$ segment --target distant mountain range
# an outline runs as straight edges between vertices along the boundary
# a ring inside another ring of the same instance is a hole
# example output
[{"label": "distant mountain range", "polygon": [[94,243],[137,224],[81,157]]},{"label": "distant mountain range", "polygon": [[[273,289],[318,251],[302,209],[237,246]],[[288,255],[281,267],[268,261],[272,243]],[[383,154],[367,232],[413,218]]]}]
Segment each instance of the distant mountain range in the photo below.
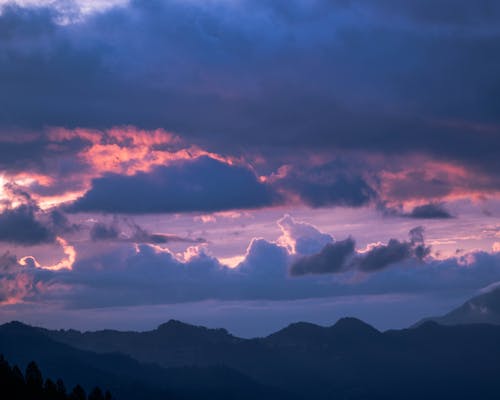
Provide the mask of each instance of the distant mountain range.
[{"label": "distant mountain range", "polygon": [[415,326],[427,321],[434,321],[444,325],[473,324],[480,323],[500,325],[500,286],[492,290],[475,297],[467,301],[461,306],[444,315],[445,316],[427,318],[419,322]]},{"label": "distant mountain range", "polygon": [[382,332],[355,318],[343,318],[329,328],[303,322],[295,323],[264,338],[244,339],[233,336],[224,329],[209,329],[172,320],[146,332],[126,332],[110,330],[83,333],[75,330],[50,330],[13,322],[0,326],[0,352],[7,360],[24,368],[32,360],[36,361],[47,376],[53,379],[61,378],[70,385],[79,383],[88,388],[100,386],[111,391],[117,400],[155,399],[265,399],[349,399],[354,400],[403,399],[498,399],[498,378],[500,371],[500,325],[500,293],[500,288],[474,298],[444,316],[421,321],[412,328]]},{"label": "distant mountain range", "polygon": [[211,329],[170,321],[149,332],[124,332],[109,330],[82,333],[74,330],[48,330],[13,322],[0,326],[0,350],[10,362],[25,367],[29,361],[35,360],[47,376],[55,379],[62,377],[69,385],[78,382],[89,388],[98,385],[111,391],[118,400],[147,399],[274,399],[348,399],[352,400],[405,399],[498,399],[498,378],[500,371],[500,326],[481,324],[454,326],[443,326],[429,320],[416,328],[381,332],[355,318],[343,318],[331,327],[323,327],[308,323],[296,323],[264,338],[244,339],[233,336],[223,329]]},{"label": "distant mountain range", "polygon": [[69,388],[79,382],[86,388],[100,386],[111,391],[117,400],[158,399],[232,399],[236,398],[251,399],[274,396],[278,399],[285,398],[277,389],[267,388],[232,369],[220,365],[207,368],[201,368],[194,365],[175,368],[162,368],[157,365],[138,362],[124,353],[109,351],[95,352],[87,351],[57,341],[51,338],[53,331],[33,327],[17,322],[12,322],[0,326],[0,351],[11,364],[15,364],[24,369],[29,362],[35,360],[46,376],[54,379],[63,378]]}]

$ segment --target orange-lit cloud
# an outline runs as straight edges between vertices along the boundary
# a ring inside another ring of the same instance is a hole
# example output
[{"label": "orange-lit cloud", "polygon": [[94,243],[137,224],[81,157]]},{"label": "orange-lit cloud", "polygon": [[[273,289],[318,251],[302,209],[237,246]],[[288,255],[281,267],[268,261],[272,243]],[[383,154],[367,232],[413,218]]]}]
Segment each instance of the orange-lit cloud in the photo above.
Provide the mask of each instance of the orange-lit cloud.
[{"label": "orange-lit cloud", "polygon": [[215,153],[208,152],[196,146],[188,145],[178,136],[162,129],[150,130],[143,130],[128,126],[123,127],[115,127],[104,131],[88,130],[80,128],[71,130],[56,127],[49,135],[52,140],[58,141],[79,138],[89,141],[90,145],[77,155],[87,164],[91,166],[94,176],[109,172],[131,175],[140,172],[148,171],[156,165],[165,165],[173,161],[196,158],[202,156],[208,156],[221,161],[230,162],[230,160]]},{"label": "orange-lit cloud", "polygon": [[62,270],[64,269],[68,270],[72,270],[74,262],[75,262],[77,255],[75,248],[71,245],[64,239],[61,237],[57,237],[56,242],[61,246],[64,256],[56,263],[52,265],[42,265],[37,261],[35,257],[31,256],[25,256],[19,259],[19,264],[23,266],[29,266],[47,270],[56,271]]},{"label": "orange-lit cloud", "polygon": [[46,266],[41,267],[49,270],[57,271],[63,269],[67,269],[71,270],[75,261],[77,256],[76,251],[74,247],[68,244],[66,240],[60,237],[56,238],[58,244],[61,246],[64,254],[64,256],[57,264]]},{"label": "orange-lit cloud", "polygon": [[[143,130],[128,126],[101,130],[78,128],[74,129],[58,128],[50,128],[47,133],[47,138],[50,142],[49,146],[58,147],[62,144],[74,140],[81,140],[85,145],[73,156],[62,161],[62,165],[51,166],[56,170],[63,169],[56,172],[49,170],[46,174],[38,172],[23,171],[0,176],[0,199],[9,201],[9,197],[2,191],[3,185],[8,182],[13,183],[28,190],[35,188],[36,190],[31,191],[33,199],[37,201],[43,210],[75,199],[82,196],[90,187],[92,179],[97,178],[107,173],[116,173],[126,175],[132,175],[138,172],[147,172],[156,166],[165,165],[180,160],[189,160],[203,156],[207,156],[225,163],[232,164],[235,159],[204,150],[198,146],[186,144],[179,136],[161,129],[151,130]],[[65,172],[64,163],[75,166],[69,172]],[[53,163],[61,163],[61,161],[49,160]]]},{"label": "orange-lit cloud", "polygon": [[414,158],[409,157],[406,163],[400,162],[399,165],[406,165],[402,168],[389,170],[383,169],[378,173],[379,181],[378,185],[381,198],[385,200],[390,204],[402,202],[408,207],[413,207],[433,201],[454,201],[464,199],[469,199],[475,201],[482,200],[486,197],[500,197],[500,191],[495,183],[491,181],[491,177],[479,173],[464,166],[448,162],[444,162],[422,157],[416,156]]}]

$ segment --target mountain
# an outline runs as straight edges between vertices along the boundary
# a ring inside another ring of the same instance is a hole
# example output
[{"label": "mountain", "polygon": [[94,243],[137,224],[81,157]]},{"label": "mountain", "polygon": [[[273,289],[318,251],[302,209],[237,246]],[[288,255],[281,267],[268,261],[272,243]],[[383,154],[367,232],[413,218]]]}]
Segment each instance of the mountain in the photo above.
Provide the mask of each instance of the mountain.
[{"label": "mountain", "polygon": [[[203,398],[232,399],[236,397],[245,399],[264,398],[285,398],[285,394],[278,390],[264,386],[236,371],[222,365],[216,365],[206,368],[193,365],[176,368],[163,368],[157,365],[142,363],[123,353],[104,351],[100,353],[83,350],[55,340],[50,337],[48,330],[33,327],[17,322],[0,325],[0,351],[10,363],[19,365],[23,370],[32,359],[37,363],[47,376],[54,380],[61,378],[70,386],[80,383],[87,388],[98,386],[108,389],[114,394],[117,400],[134,400],[139,398],[156,399],[198,399]],[[74,336],[76,331],[67,331]]]},{"label": "mountain", "polygon": [[[0,352],[6,351],[11,359],[35,359],[46,370],[52,368],[52,376],[58,372],[65,379],[83,377],[89,382],[110,389],[119,400],[136,398],[161,399],[165,398],[268,399],[347,399],[351,400],[406,399],[497,399],[500,350],[500,326],[480,324],[457,326],[443,326],[429,320],[416,328],[380,332],[362,321],[345,317],[332,326],[325,327],[303,322],[293,324],[267,337],[252,339],[236,338],[223,329],[209,329],[171,320],[154,330],[143,332],[122,332],[110,330],[83,333],[72,330],[49,330],[9,324],[0,327]],[[4,342],[5,331],[14,328],[23,332],[9,336],[13,343]]]},{"label": "mountain", "polygon": [[427,318],[414,325],[417,326],[423,322],[431,320],[431,321],[435,321],[443,325],[451,325],[468,324],[483,323],[500,325],[500,286],[490,291],[475,297],[467,301],[461,306],[444,315],[445,316]]},{"label": "mountain", "polygon": [[165,367],[170,367],[190,365],[211,365],[216,364],[220,357],[220,352],[243,340],[230,335],[225,329],[209,329],[204,327],[194,326],[171,319],[154,330],[145,332],[123,332],[112,330],[106,330],[82,333],[74,330],[62,330],[56,331],[42,330],[46,335],[59,342],[68,344],[83,350],[93,351],[98,353],[113,352],[127,354],[140,361],[148,363],[156,363]]},{"label": "mountain", "polygon": [[338,320],[335,324],[329,327],[322,327],[314,324],[302,322],[294,323],[283,329],[270,335],[264,339],[265,343],[275,346],[286,346],[297,347],[304,346],[309,348],[319,346],[324,349],[327,346],[340,347],[344,348],[353,344],[358,346],[364,343],[371,343],[376,340],[381,334],[379,331],[367,324],[355,318],[343,318]]}]

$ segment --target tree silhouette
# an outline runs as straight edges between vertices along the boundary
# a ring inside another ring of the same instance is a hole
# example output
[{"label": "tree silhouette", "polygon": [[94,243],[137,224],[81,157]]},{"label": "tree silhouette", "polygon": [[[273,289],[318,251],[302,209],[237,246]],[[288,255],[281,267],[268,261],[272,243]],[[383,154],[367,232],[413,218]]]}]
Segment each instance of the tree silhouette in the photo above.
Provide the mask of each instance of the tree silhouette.
[{"label": "tree silhouette", "polygon": [[39,400],[42,396],[43,390],[43,378],[41,372],[38,367],[36,363],[32,361],[28,365],[26,369],[25,377],[27,393],[27,399]]},{"label": "tree silhouette", "polygon": [[44,398],[47,400],[54,400],[58,399],[58,395],[57,388],[56,384],[50,379],[46,379],[44,386]]},{"label": "tree silhouette", "polygon": [[12,369],[12,383],[13,391],[17,393],[24,393],[26,390],[25,382],[24,377],[21,371],[18,366],[14,366]]},{"label": "tree silhouette", "polygon": [[0,354],[0,399],[15,400],[112,400],[112,397],[108,390],[104,395],[100,387],[95,387],[91,392],[88,399],[82,386],[76,385],[73,389],[70,395],[67,395],[65,386],[62,380],[58,379],[55,383],[50,379],[43,380],[42,374],[36,363],[32,361],[27,365],[25,377],[17,366],[11,367],[4,357]]},{"label": "tree silhouette", "polygon": [[64,400],[67,398],[66,389],[66,388],[63,381],[60,379],[59,378],[56,382],[57,392],[57,400]]},{"label": "tree silhouette", "polygon": [[104,400],[104,396],[101,389],[99,387],[95,387],[90,393],[88,397],[88,400]]},{"label": "tree silhouette", "polygon": [[70,399],[71,400],[87,400],[86,394],[85,391],[82,386],[78,385],[76,385],[73,389],[69,397]]},{"label": "tree silhouette", "polygon": [[36,388],[37,389],[41,389],[43,384],[43,378],[41,372],[38,367],[36,363],[33,361],[28,364],[28,365],[26,369],[26,375],[25,373],[26,380],[26,384],[30,387]]}]

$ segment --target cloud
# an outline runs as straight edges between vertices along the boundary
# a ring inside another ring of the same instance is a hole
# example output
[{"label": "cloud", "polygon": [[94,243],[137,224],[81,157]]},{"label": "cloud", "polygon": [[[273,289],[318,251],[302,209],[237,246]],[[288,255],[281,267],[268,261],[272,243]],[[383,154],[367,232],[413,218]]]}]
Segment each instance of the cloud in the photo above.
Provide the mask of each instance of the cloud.
[{"label": "cloud", "polygon": [[96,241],[115,240],[119,238],[120,232],[116,224],[106,224],[101,222],[97,222],[92,225],[90,232],[90,236],[91,240]]},{"label": "cloud", "polygon": [[376,3],[381,12],[391,15],[396,15],[414,21],[428,24],[431,26],[436,26],[460,27],[465,28],[473,26],[480,21],[487,26],[494,27],[496,22],[500,16],[500,6],[493,0],[482,0],[474,4],[464,1],[442,0],[436,3],[430,0],[411,0],[403,4],[395,0],[384,0]]},{"label": "cloud", "polygon": [[369,185],[363,177],[349,170],[346,165],[342,165],[337,162],[330,162],[318,166],[294,167],[287,168],[285,175],[274,180],[274,186],[279,190],[286,192],[290,196],[297,196],[304,203],[312,207],[341,206],[345,206],[358,207],[366,205],[372,200],[377,197],[375,190]]},{"label": "cloud", "polygon": [[287,214],[283,218],[279,219],[277,223],[282,232],[282,236],[278,239],[278,243],[289,249],[289,252],[304,255],[310,255],[318,252],[326,245],[333,242],[333,237],[326,233],[320,232],[314,225],[304,222],[295,220],[293,217]]},{"label": "cloud", "polygon": [[[28,184],[31,194],[44,198],[40,207],[84,196],[88,209],[103,209],[83,194],[94,195],[103,188],[90,185],[120,180],[119,175],[151,174],[175,161],[210,155],[226,162],[249,154],[266,158],[263,163],[253,163],[258,175],[269,177],[284,157],[287,174],[258,184],[271,186],[289,203],[320,207],[338,206],[361,207],[378,201],[419,200],[418,204],[439,203],[459,194],[464,197],[499,194],[498,161],[495,150],[500,144],[496,65],[500,66],[496,49],[500,33],[492,21],[498,7],[491,4],[477,5],[442,0],[432,3],[398,2],[289,1],[286,8],[275,1],[251,1],[206,3],[153,0],[106,8],[97,13],[78,12],[78,7],[65,12],[58,2],[38,7],[6,6],[0,16],[0,85],[0,168]],[[414,217],[439,213],[416,209]],[[408,161],[418,156],[422,158],[405,171]],[[344,165],[336,160],[339,156],[354,159]],[[466,72],[456,70],[455,65],[466,65]],[[398,23],[381,24],[388,17]],[[136,212],[123,205],[123,213]],[[185,209],[200,209],[198,203]],[[250,188],[259,187],[247,180]],[[270,202],[258,201],[256,207]]]},{"label": "cloud", "polygon": [[446,206],[442,203],[429,203],[413,207],[409,212],[405,211],[402,204],[398,204],[394,206],[388,206],[387,202],[378,202],[377,207],[385,216],[398,217],[402,217],[416,219],[451,219],[455,217],[444,207]]},{"label": "cloud", "polygon": [[43,243],[50,243],[55,241],[55,234],[46,226],[36,219],[35,214],[36,210],[28,205],[21,205],[13,209],[5,209],[0,215],[0,241],[25,245],[31,245]]},{"label": "cloud", "polygon": [[[61,11],[50,7],[5,7],[1,15],[0,82],[4,89],[0,95],[0,116],[7,136],[9,127],[39,128],[43,126],[81,126],[98,128],[127,124],[147,128],[160,127],[183,134],[188,140],[218,151],[238,152],[243,148],[275,147],[296,150],[353,151],[399,155],[424,153],[438,159],[453,160],[490,176],[499,168],[495,150],[499,147],[498,114],[498,45],[500,33],[496,23],[498,8],[492,1],[474,2],[445,0],[401,3],[395,1],[363,2],[325,1],[305,2],[292,0],[284,7],[275,1],[249,1],[212,3],[153,0],[148,2],[132,1],[126,6],[114,8],[75,19],[76,23],[61,24]],[[25,151],[21,145],[11,151],[11,162]],[[338,189],[353,183],[340,180]],[[333,201],[327,194],[322,201]],[[382,23],[388,19],[395,24]]]},{"label": "cloud", "polygon": [[[46,301],[72,308],[88,308],[129,305],[167,304],[208,300],[293,300],[355,295],[402,294],[470,295],[474,291],[500,280],[499,253],[472,252],[442,260],[431,258],[424,243],[422,228],[411,230],[408,241],[394,239],[385,244],[371,245],[363,252],[356,250],[353,238],[327,243],[319,252],[305,256],[295,253],[280,244],[257,238],[251,241],[241,263],[231,269],[207,252],[204,246],[194,245],[181,255],[164,248],[153,244],[117,242],[96,253],[73,249],[75,258],[71,268],[56,269],[42,265],[32,257],[23,257],[20,262],[12,255],[4,256],[4,270],[0,274],[0,280],[3,284],[3,302]],[[68,254],[62,261],[68,260]]]},{"label": "cloud", "polygon": [[445,209],[443,204],[430,203],[420,206],[416,206],[410,213],[405,215],[411,218],[422,219],[449,219],[454,217]]},{"label": "cloud", "polygon": [[[125,5],[129,0],[73,0],[64,2],[51,0],[0,0],[0,9],[3,7],[11,7],[14,5],[36,7],[49,7],[47,6],[55,7],[58,11],[60,13],[70,20],[74,18],[78,19],[79,17],[83,17],[88,14],[102,11],[116,6]],[[67,21],[64,17],[61,22]]]},{"label": "cloud", "polygon": [[172,234],[154,233],[149,232],[132,221],[125,219],[124,222],[128,231],[123,231],[121,227],[118,218],[114,218],[110,224],[98,221],[93,224],[89,231],[90,239],[95,242],[107,241],[156,244],[167,244],[172,242],[197,243],[203,243],[206,241],[202,238],[193,239]]},{"label": "cloud", "polygon": [[349,259],[354,256],[355,248],[355,241],[351,238],[350,238],[325,245],[319,253],[301,258],[291,265],[290,272],[293,276],[297,276],[309,274],[318,274],[337,273],[341,272],[347,267]]},{"label": "cloud", "polygon": [[[335,274],[337,279],[330,279],[328,274],[310,274],[298,276],[288,276],[290,257],[285,248],[258,238],[252,242],[242,263],[232,269],[224,266],[215,258],[208,255],[202,251],[185,260],[180,260],[170,251],[146,244],[135,247],[125,244],[102,255],[85,258],[75,263],[73,271],[58,272],[55,279],[65,287],[74,287],[73,291],[64,293],[60,299],[70,307],[97,307],[146,304],[165,304],[213,299],[224,300],[285,300],[370,294],[429,293],[444,295],[448,293],[468,293],[500,279],[500,271],[495,266],[499,262],[498,255],[483,253],[468,254],[469,259],[465,265],[467,257],[442,260],[430,260],[424,264],[410,257],[403,263],[395,262],[394,267],[374,270],[360,278],[356,270],[348,269]],[[349,250],[352,244],[345,240],[343,244]]]},{"label": "cloud", "polygon": [[156,167],[149,173],[139,172],[131,176],[111,174],[93,180],[92,188],[70,206],[68,210],[72,212],[103,212],[137,214],[152,213],[163,213],[201,211],[216,211],[243,208],[255,208],[273,205],[277,201],[278,197],[267,184],[261,183],[252,171],[243,166],[232,165],[204,156],[196,159],[176,162],[164,167]]},{"label": "cloud", "polygon": [[387,244],[378,244],[370,246],[365,252],[355,252],[355,240],[351,238],[333,243],[328,243],[319,253],[300,258],[294,261],[291,266],[290,272],[293,276],[297,276],[309,274],[319,274],[340,273],[349,270],[357,270],[368,273],[382,270],[389,266],[404,262],[413,259],[421,261],[430,254],[430,248],[424,244],[423,227],[415,227],[409,233],[410,241],[400,241],[396,239],[390,239]]},{"label": "cloud", "polygon": [[37,276],[35,262],[32,258],[26,259],[25,263],[20,263],[15,255],[8,252],[0,255],[0,305],[19,303],[20,302],[34,300],[44,292],[45,287],[44,282],[47,277]]},{"label": "cloud", "polygon": [[54,243],[58,235],[76,231],[80,228],[76,224],[71,224],[65,215],[61,212],[57,210],[46,212],[42,211],[28,193],[25,192],[16,186],[11,184],[6,184],[3,188],[10,196],[8,200],[4,201],[4,207],[0,214],[0,241],[28,246],[45,243]]}]

